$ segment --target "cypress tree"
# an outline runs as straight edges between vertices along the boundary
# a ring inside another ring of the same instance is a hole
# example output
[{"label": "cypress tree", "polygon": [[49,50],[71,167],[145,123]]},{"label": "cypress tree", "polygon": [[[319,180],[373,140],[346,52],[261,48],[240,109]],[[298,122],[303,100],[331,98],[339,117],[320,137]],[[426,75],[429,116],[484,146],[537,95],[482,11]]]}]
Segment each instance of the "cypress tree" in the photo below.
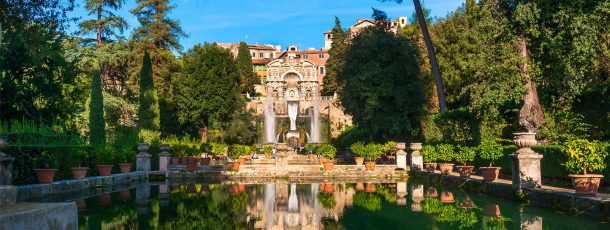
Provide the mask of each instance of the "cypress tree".
[{"label": "cypress tree", "polygon": [[237,67],[240,74],[241,80],[241,93],[247,93],[254,94],[254,85],[256,81],[257,77],[252,70],[252,60],[250,55],[250,51],[247,44],[242,41],[238,48],[238,54],[236,58]]},{"label": "cypress tree", "polygon": [[101,80],[100,75],[100,71],[97,69],[95,69],[92,74],[91,93],[91,98],[89,106],[89,119],[90,131],[89,136],[91,145],[101,145],[105,143],[105,126],[104,115],[103,98]]},{"label": "cypress tree", "polygon": [[159,130],[160,124],[160,115],[158,98],[157,93],[154,86],[153,79],[152,65],[149,53],[145,51],[143,59],[142,67],[140,73],[140,78],[139,82],[140,90],[139,97],[138,120],[138,128],[143,129],[155,131]]},{"label": "cypress tree", "polygon": [[329,59],[327,60],[326,67],[327,73],[323,79],[322,91],[320,92],[324,95],[332,95],[338,90],[336,80],[338,73],[341,69],[344,64],[343,58],[347,45],[347,35],[342,28],[339,18],[335,16],[335,27],[331,30],[332,36],[332,45],[329,51]]}]

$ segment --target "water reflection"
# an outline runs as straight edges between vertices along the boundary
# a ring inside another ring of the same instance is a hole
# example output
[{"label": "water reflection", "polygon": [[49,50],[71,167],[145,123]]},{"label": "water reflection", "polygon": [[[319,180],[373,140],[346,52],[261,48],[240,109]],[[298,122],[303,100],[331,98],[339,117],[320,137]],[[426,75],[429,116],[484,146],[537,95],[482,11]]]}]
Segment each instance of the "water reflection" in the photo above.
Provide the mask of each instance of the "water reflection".
[{"label": "water reflection", "polygon": [[409,223],[408,228],[423,229],[514,229],[572,228],[603,229],[609,227],[604,223],[600,223],[589,219],[566,215],[561,216],[550,211],[532,208],[508,201],[477,194],[470,194],[462,190],[411,182],[385,183],[325,183],[301,184],[284,181],[259,185],[238,183],[230,184],[190,183],[174,183],[164,182],[151,185],[146,183],[139,185],[134,189],[83,199],[76,199],[79,215],[79,229],[86,229],[405,229],[405,223]]}]

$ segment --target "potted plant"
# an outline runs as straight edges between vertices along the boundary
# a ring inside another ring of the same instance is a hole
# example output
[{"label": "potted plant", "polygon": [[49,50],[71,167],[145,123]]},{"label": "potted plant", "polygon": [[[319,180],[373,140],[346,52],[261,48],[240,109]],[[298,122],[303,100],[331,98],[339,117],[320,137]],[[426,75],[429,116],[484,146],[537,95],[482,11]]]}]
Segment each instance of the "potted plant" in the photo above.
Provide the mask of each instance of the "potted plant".
[{"label": "potted plant", "polygon": [[117,158],[118,158],[123,162],[118,164],[120,169],[121,173],[125,174],[130,172],[132,167],[132,163],[131,162],[135,159],[136,155],[136,153],[134,149],[127,146],[122,146],[118,147],[114,147],[116,148]]},{"label": "potted plant", "polygon": [[451,203],[455,202],[455,200],[452,192],[442,192],[441,195],[441,202],[444,203]]},{"label": "potted plant", "polygon": [[592,172],[600,172],[606,168],[605,158],[609,155],[606,149],[599,141],[590,141],[583,139],[577,139],[566,142],[562,148],[563,152],[567,155],[568,159],[564,164],[567,171],[571,173],[569,176],[572,180],[576,195],[595,196],[598,190],[603,175],[597,174],[589,174]]},{"label": "potted plant", "polygon": [[336,205],[336,201],[333,193],[325,192],[321,192],[323,193],[318,193],[317,198],[320,203],[321,205],[322,203],[323,208],[327,209],[331,209],[335,207]]},{"label": "potted plant", "polygon": [[421,147],[420,153],[423,157],[424,164],[424,168],[429,172],[433,173],[436,169],[437,165],[436,161],[438,156],[436,149],[433,145],[425,145]]},{"label": "potted plant", "polygon": [[273,148],[273,146],[271,145],[263,145],[263,151],[266,159],[270,159],[272,154]]},{"label": "potted plant", "polygon": [[332,170],[334,167],[334,160],[336,153],[336,148],[330,144],[326,143],[325,143],[317,146],[316,145],[315,151],[319,154],[328,161],[323,162],[324,169],[328,171]]},{"label": "potted plant", "polygon": [[438,155],[437,159],[444,163],[439,163],[439,168],[442,174],[447,175],[448,175],[453,171],[454,163],[450,163],[455,159],[455,155],[454,146],[450,144],[440,144],[436,146],[436,151]]},{"label": "potted plant", "polygon": [[223,156],[227,153],[227,149],[228,149],[226,145],[217,143],[211,143],[210,146],[210,153],[214,156],[215,160],[221,160]]},{"label": "potted plant", "polygon": [[44,150],[41,155],[37,157],[33,158],[34,164],[36,168],[35,170],[39,183],[43,184],[47,184],[53,182],[58,167],[58,163],[55,157],[51,154]]},{"label": "potted plant", "polygon": [[363,165],[364,161],[364,157],[366,156],[366,146],[361,142],[356,142],[350,146],[351,151],[353,152],[355,156],[354,158],[356,165]]},{"label": "potted plant", "polygon": [[484,160],[489,161],[489,167],[479,167],[479,169],[483,178],[485,182],[493,182],[498,178],[499,172],[501,168],[499,167],[493,167],[493,162],[503,156],[502,146],[494,141],[492,140],[483,140],[477,148],[479,157]]},{"label": "potted plant", "polygon": [[112,148],[104,147],[98,147],[95,149],[96,157],[96,167],[100,176],[109,176],[111,175],[113,166],[112,163],[114,160],[114,155],[113,150]]},{"label": "potted plant", "polygon": [[236,171],[239,170],[240,163],[239,162],[237,159],[239,158],[240,154],[240,150],[236,150],[237,146],[234,145],[228,152],[227,156],[230,161],[229,164],[230,168],[232,171]]},{"label": "potted plant", "polygon": [[201,144],[199,148],[201,152],[203,152],[204,153],[202,158],[201,159],[201,165],[209,165],[211,158],[209,157],[207,153],[209,153],[211,148],[209,144],[205,143],[203,144]]},{"label": "potted plant", "polygon": [[456,162],[463,164],[460,166],[456,166],[462,178],[470,178],[471,175],[474,168],[474,166],[470,166],[466,164],[469,162],[474,161],[475,156],[476,154],[476,150],[474,147],[464,146],[458,145],[457,147],[458,151],[455,157]]},{"label": "potted plant", "polygon": [[237,162],[241,165],[245,165],[246,160],[245,157],[248,154],[249,150],[249,146],[236,144],[234,144],[230,146],[229,150],[229,154],[230,158]]},{"label": "potted plant", "polygon": [[366,154],[365,158],[366,162],[364,164],[367,171],[374,171],[375,169],[376,163],[375,165],[375,160],[379,158],[383,152],[383,146],[380,144],[368,143],[365,148],[366,150]]},{"label": "potted plant", "polygon": [[382,150],[383,162],[391,162],[396,159],[395,158],[394,156],[396,153],[396,147],[397,143],[393,141],[389,141],[382,145]]},{"label": "potted plant", "polygon": [[80,167],[83,163],[87,162],[89,155],[86,150],[82,149],[75,149],[73,153],[73,155],[77,160],[79,162],[79,166],[77,167],[73,167],[71,168],[72,174],[74,179],[79,179],[77,180],[84,179],[86,176],[87,172],[89,168],[87,167]]}]

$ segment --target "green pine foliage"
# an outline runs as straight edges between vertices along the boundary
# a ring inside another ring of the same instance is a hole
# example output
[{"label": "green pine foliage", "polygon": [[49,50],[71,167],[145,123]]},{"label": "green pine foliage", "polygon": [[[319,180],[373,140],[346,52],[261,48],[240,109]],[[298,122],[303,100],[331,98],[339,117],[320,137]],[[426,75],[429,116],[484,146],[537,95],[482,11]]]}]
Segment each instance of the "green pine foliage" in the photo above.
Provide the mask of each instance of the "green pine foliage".
[{"label": "green pine foliage", "polygon": [[140,88],[139,102],[138,113],[138,128],[143,129],[154,131],[159,130],[160,122],[160,118],[159,105],[157,93],[153,83],[152,66],[149,54],[145,52],[143,60],[142,68],[140,74],[140,82],[139,80]]},{"label": "green pine foliage", "polygon": [[100,70],[94,70],[92,75],[91,90],[91,97],[89,107],[89,119],[90,133],[89,131],[90,144],[95,145],[103,145],[105,142],[105,131],[104,110],[104,106],[102,90],[100,74]]},{"label": "green pine foliage", "polygon": [[241,93],[248,93],[253,96],[255,92],[254,89],[254,84],[256,84],[258,78],[252,69],[252,59],[250,55],[250,51],[247,44],[242,41],[239,45],[238,50],[238,54],[236,58],[237,67],[241,77]]},{"label": "green pine foliage", "polygon": [[127,22],[121,17],[112,12],[112,10],[119,10],[122,6],[125,0],[87,0],[85,4],[85,8],[89,13],[89,15],[94,15],[96,19],[91,19],[83,21],[79,24],[82,34],[85,35],[93,33],[96,34],[95,42],[98,46],[102,44],[102,42],[112,40],[112,37],[116,38],[120,38],[120,35],[128,26]]}]

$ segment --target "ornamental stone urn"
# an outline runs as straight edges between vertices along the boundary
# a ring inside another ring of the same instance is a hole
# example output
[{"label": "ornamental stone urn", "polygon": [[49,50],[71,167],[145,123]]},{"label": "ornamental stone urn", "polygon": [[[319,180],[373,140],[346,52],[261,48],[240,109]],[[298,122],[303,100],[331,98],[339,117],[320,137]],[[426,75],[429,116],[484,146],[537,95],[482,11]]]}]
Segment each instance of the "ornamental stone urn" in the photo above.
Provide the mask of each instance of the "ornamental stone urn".
[{"label": "ornamental stone urn", "polygon": [[536,133],[530,132],[521,132],[519,133],[514,133],[513,143],[519,148],[515,153],[510,155],[512,162],[512,173],[513,189],[520,190],[524,188],[541,188],[541,160],[543,156],[535,152],[530,148],[538,144],[535,137]]},{"label": "ornamental stone urn", "polygon": [[167,144],[161,144],[160,147],[161,152],[159,155],[159,171],[163,172],[167,172],[169,167],[171,155],[169,152],[169,145]]},{"label": "ornamental stone urn", "polygon": [[136,156],[136,166],[138,171],[144,171],[149,172],[151,169],[151,154],[148,153],[149,149],[149,145],[146,143],[139,143],[137,149],[139,152]]},{"label": "ornamental stone urn", "polygon": [[397,148],[396,157],[396,166],[397,164],[396,170],[406,170],[407,168],[407,153],[403,150],[406,148],[406,144],[403,142],[399,143],[397,143],[396,148]]}]

